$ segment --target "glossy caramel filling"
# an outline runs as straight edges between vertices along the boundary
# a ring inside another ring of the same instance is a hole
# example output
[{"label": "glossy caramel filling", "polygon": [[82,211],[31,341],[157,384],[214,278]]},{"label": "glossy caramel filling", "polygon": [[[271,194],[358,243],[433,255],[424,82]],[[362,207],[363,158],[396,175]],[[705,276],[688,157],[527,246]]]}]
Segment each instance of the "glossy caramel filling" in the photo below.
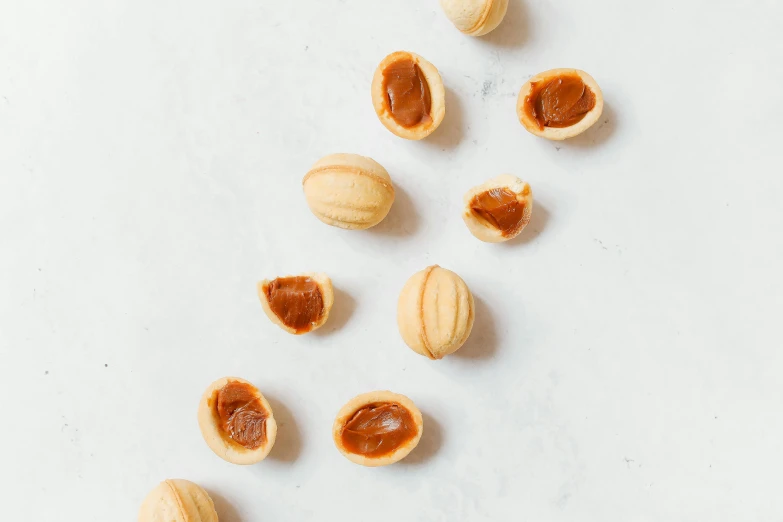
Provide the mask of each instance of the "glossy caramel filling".
[{"label": "glossy caramel filling", "polygon": [[264,406],[259,399],[255,388],[249,384],[236,381],[230,381],[215,393],[215,414],[218,420],[219,427],[226,436],[238,444],[250,450],[254,450],[262,446],[266,441],[266,421],[269,415]]},{"label": "glossy caramel filling", "polygon": [[394,121],[403,127],[410,128],[431,122],[431,95],[429,85],[423,73],[417,64],[410,58],[404,58],[387,66],[383,73],[383,89],[386,95],[387,106]]},{"label": "glossy caramel filling", "polygon": [[596,106],[596,96],[577,74],[570,74],[543,81],[533,83],[530,91],[525,100],[525,109],[528,115],[538,123],[539,128],[543,130],[545,127],[560,128],[569,127],[579,122]]},{"label": "glossy caramel filling", "polygon": [[367,405],[358,410],[346,423],[342,430],[341,437],[343,446],[350,452],[372,458],[385,457],[416,437],[418,430],[412,415],[406,408],[399,404],[386,402]]},{"label": "glossy caramel filling", "polygon": [[499,187],[483,192],[473,197],[470,204],[470,209],[473,214],[501,231],[502,235],[506,237],[515,235],[526,226],[530,216],[526,212],[525,200],[520,200],[516,194],[507,188]]},{"label": "glossy caramel filling", "polygon": [[308,333],[321,320],[325,312],[323,297],[318,283],[310,277],[302,276],[277,278],[268,285],[265,291],[267,300],[272,311],[286,326],[295,330],[297,334]]}]

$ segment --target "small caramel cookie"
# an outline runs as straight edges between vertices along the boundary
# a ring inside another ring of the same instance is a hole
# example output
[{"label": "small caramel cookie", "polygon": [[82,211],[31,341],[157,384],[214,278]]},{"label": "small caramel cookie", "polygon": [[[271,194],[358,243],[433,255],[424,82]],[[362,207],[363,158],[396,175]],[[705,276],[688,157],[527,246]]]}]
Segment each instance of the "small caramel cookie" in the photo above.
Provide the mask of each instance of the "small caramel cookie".
[{"label": "small caramel cookie", "polygon": [[530,220],[533,206],[533,198],[531,189],[529,184],[514,176],[504,174],[471,189],[464,196],[464,208],[462,217],[468,228],[474,236],[482,241],[494,243],[507,241],[514,238],[526,227]]},{"label": "small caramel cookie", "polygon": [[332,154],[317,161],[303,179],[303,189],[307,203],[312,213],[321,221],[329,225],[345,229],[367,229],[380,223],[390,211],[395,198],[395,190],[388,172],[379,164],[370,158],[354,154]]},{"label": "small caramel cookie", "polygon": [[507,11],[509,0],[440,0],[440,4],[446,15],[460,32],[473,36],[482,36],[494,30],[502,21]]},{"label": "small caramel cookie", "polygon": [[423,419],[421,413],[412,401],[407,397],[387,391],[376,391],[357,396],[341,408],[333,424],[333,439],[338,450],[348,459],[354,463],[369,467],[385,466],[399,461],[407,456],[417,445],[423,433]]},{"label": "small caramel cookie", "polygon": [[372,84],[372,99],[377,116],[386,128],[397,136],[411,140],[420,140],[431,134],[441,123],[445,115],[445,88],[438,70],[429,62],[417,54],[404,51],[399,51],[386,56],[376,69]]},{"label": "small caramel cookie", "polygon": [[327,320],[334,301],[334,293],[332,283],[329,277],[322,273],[307,273],[296,276],[279,277],[273,280],[264,280],[258,283],[257,287],[258,293],[264,312],[273,322],[289,333],[297,335],[308,333],[321,327]]},{"label": "small caramel cookie", "polygon": [[143,501],[138,516],[138,522],[218,522],[218,516],[215,510],[213,501],[204,489],[192,482],[180,479],[171,479],[163,482],[153,489]]},{"label": "small caramel cookie", "polygon": [[591,76],[585,72],[577,69],[555,69],[538,74],[530,79],[521,89],[517,103],[517,115],[522,124],[530,133],[552,140],[562,140],[573,137],[585,131],[600,118],[603,108],[603,96],[599,86]]},{"label": "small caramel cookie", "polygon": [[474,320],[474,302],[471,292],[463,280],[452,271],[433,265],[413,275],[406,283],[399,297],[397,313],[398,328],[405,343],[414,351],[431,359],[440,359],[456,351],[463,345],[470,335]]},{"label": "small caramel cookie", "polygon": [[275,442],[277,431],[277,425],[270,405],[258,389],[246,380],[235,377],[226,377],[213,382],[203,394],[198,407],[198,420],[202,435],[207,444],[214,453],[227,462],[240,465],[248,465],[260,462],[269,454]]}]

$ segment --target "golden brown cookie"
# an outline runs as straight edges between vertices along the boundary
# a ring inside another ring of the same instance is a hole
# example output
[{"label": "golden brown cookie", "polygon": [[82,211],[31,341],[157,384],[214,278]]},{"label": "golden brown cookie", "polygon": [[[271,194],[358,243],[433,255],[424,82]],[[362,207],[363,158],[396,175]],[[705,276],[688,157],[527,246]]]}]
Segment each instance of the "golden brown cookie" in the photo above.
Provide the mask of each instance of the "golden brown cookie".
[{"label": "golden brown cookie", "polygon": [[479,36],[489,33],[499,25],[505,16],[508,6],[508,0],[440,0],[440,4],[446,15],[461,32],[473,36]]},{"label": "golden brown cookie", "polygon": [[429,62],[417,54],[404,51],[399,51],[386,56],[376,69],[372,84],[372,99],[377,116],[386,128],[399,137],[411,140],[420,140],[431,134],[441,123],[445,115],[445,88],[438,70]]},{"label": "golden brown cookie", "polygon": [[406,283],[399,297],[397,315],[399,331],[406,344],[414,351],[431,359],[440,359],[456,351],[463,345],[470,335],[474,320],[474,301],[471,293],[464,281],[455,273],[435,265],[413,275]]},{"label": "golden brown cookie", "polygon": [[180,479],[165,480],[151,491],[142,503],[138,516],[138,522],[218,522],[218,517],[212,500],[204,489],[192,482]]},{"label": "golden brown cookie", "polygon": [[241,465],[255,464],[266,458],[274,445],[277,433],[277,425],[270,405],[258,389],[248,381],[237,377],[226,377],[213,382],[203,394],[198,407],[198,420],[202,435],[207,444],[216,455],[230,463]]},{"label": "golden brown cookie", "polygon": [[303,179],[303,188],[306,200],[311,211],[319,220],[329,225],[345,229],[367,229],[381,222],[391,209],[395,196],[395,190],[388,172],[379,164],[370,158],[352,154],[332,154],[317,161]]},{"label": "golden brown cookie", "polygon": [[281,277],[271,280],[263,280],[257,284],[258,295],[265,313],[273,322],[289,333],[296,335],[306,334],[323,326],[326,322],[334,302],[334,291],[330,278],[322,273],[306,273],[301,275]]},{"label": "golden brown cookie", "polygon": [[585,131],[600,118],[603,108],[603,96],[599,86],[591,76],[585,72],[577,69],[555,69],[538,74],[530,79],[521,89],[517,103],[517,114],[522,125],[531,133],[551,140],[562,140],[573,137]]},{"label": "golden brown cookie", "polygon": [[464,207],[462,215],[463,219],[471,233],[477,238],[483,241],[494,243],[507,241],[514,238],[526,227],[530,220],[533,206],[533,197],[529,184],[512,175],[504,174],[471,189],[464,196]]},{"label": "golden brown cookie", "polygon": [[364,466],[375,467],[392,464],[404,458],[416,447],[423,433],[423,419],[421,413],[412,401],[407,397],[387,391],[376,391],[357,396],[340,409],[333,425],[333,439],[338,450],[351,461]]}]

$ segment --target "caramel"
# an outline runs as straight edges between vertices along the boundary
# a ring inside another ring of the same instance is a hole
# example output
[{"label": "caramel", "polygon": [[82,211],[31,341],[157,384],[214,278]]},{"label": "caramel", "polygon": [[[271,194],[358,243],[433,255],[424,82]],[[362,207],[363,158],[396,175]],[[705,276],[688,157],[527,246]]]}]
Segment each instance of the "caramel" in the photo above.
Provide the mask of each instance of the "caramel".
[{"label": "caramel", "polygon": [[323,297],[317,282],[309,277],[301,276],[277,278],[266,287],[266,295],[271,311],[287,326],[295,330],[297,334],[305,333],[311,331],[325,313]]},{"label": "caramel", "polygon": [[415,438],[418,432],[414,419],[410,412],[400,404],[388,402],[370,404],[363,407],[354,413],[344,426],[341,433],[342,445],[350,452],[372,458],[382,457],[390,454],[406,443]]},{"label": "caramel", "polygon": [[266,422],[269,415],[257,395],[255,388],[248,384],[236,381],[230,381],[216,392],[215,402],[215,411],[220,429],[231,439],[247,449],[254,450],[266,443]]},{"label": "caramel", "polygon": [[431,95],[428,82],[418,65],[411,58],[404,58],[389,65],[383,72],[383,89],[386,94],[386,101],[392,117],[402,127],[409,128],[433,121],[430,115],[431,107]]},{"label": "caramel", "polygon": [[488,190],[475,196],[470,203],[470,209],[473,214],[491,224],[501,232],[503,236],[512,236],[519,232],[526,224],[525,200],[520,201],[515,193],[506,188],[499,187]]},{"label": "caramel", "polygon": [[580,121],[595,107],[596,101],[595,95],[583,81],[579,75],[571,74],[556,77],[547,81],[534,82],[530,92],[525,99],[525,109],[530,117],[536,120],[540,129],[546,127],[561,128],[573,126]]}]

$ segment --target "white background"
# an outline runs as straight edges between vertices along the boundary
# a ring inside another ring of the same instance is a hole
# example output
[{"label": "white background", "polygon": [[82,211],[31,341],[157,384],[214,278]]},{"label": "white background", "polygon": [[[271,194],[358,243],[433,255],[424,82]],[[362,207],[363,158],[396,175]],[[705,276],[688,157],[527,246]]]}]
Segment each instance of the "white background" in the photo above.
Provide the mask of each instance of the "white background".
[{"label": "white background", "polygon": [[[188,478],[210,490],[224,522],[367,520],[378,521],[781,521],[782,406],[783,216],[783,89],[783,4],[776,0],[595,0],[512,0],[504,25],[486,38],[470,38],[455,31],[434,0],[108,0],[4,0],[0,9],[0,388],[2,398],[0,487],[4,519],[21,522],[133,520],[144,495],[164,478]],[[437,363],[414,354],[400,341],[395,316],[397,295],[409,275],[435,262],[462,275],[477,299],[476,325],[468,344],[457,354]],[[335,151],[369,155],[389,169],[398,198],[387,220],[371,231],[348,232],[323,225],[308,212],[300,180],[317,158]],[[330,431],[335,412],[354,395],[378,388],[410,395],[425,414],[425,437],[408,459],[386,469],[366,469],[349,463],[333,447]],[[248,378],[268,396],[281,428],[271,458],[250,468],[231,466],[212,454],[202,440],[194,415],[201,392],[212,381],[227,374]],[[447,90],[447,117],[438,131],[424,142],[407,142],[390,134],[376,119],[368,91],[375,66],[387,53],[401,49],[418,52],[440,68]],[[515,118],[516,95],[529,76],[554,67],[580,67],[596,77],[606,99],[605,115],[589,132],[564,144],[528,135]],[[530,181],[536,198],[532,222],[518,239],[502,246],[479,243],[459,219],[464,191],[505,171]],[[256,280],[303,271],[325,271],[338,289],[333,315],[320,333],[291,337],[266,319],[255,295]]]}]

